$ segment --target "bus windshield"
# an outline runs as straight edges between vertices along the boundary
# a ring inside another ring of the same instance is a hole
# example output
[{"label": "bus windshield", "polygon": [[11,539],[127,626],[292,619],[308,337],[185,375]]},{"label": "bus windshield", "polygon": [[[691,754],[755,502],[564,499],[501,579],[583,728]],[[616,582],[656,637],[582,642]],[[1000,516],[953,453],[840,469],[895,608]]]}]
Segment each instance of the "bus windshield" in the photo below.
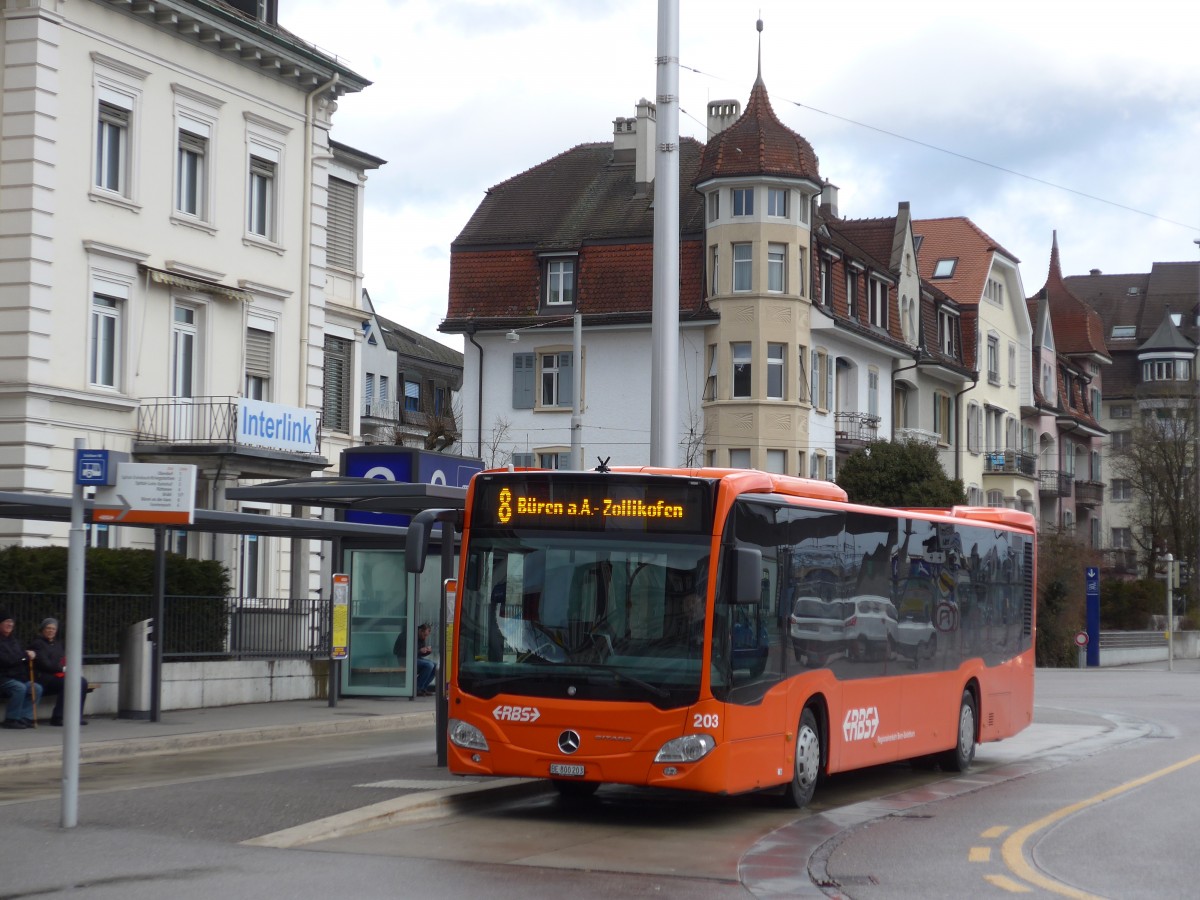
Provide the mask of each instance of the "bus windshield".
[{"label": "bus windshield", "polygon": [[[642,701],[665,709],[693,704],[699,696],[704,649],[705,592],[709,574],[710,535],[702,525],[708,518],[711,488],[664,498],[648,482],[630,499],[628,481],[620,480],[621,498],[615,500],[607,489],[617,481],[577,476],[568,484],[529,473],[508,477],[478,490],[459,610],[457,684],[462,691],[487,698],[502,693],[542,697]],[[654,521],[638,521],[638,513],[662,504],[687,510],[684,523],[646,512]],[[586,503],[589,509],[622,504],[621,511],[612,515],[567,516],[566,510]]]}]

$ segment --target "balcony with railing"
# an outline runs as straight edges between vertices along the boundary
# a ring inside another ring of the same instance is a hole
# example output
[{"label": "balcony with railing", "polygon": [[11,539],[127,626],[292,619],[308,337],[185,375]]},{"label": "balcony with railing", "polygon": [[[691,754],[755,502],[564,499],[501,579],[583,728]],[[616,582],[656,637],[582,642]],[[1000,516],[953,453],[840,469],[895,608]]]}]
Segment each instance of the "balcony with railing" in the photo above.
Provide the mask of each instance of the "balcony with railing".
[{"label": "balcony with railing", "polygon": [[881,416],[857,412],[840,412],[835,414],[835,445],[838,450],[848,450],[857,448],[878,440],[878,428]]},{"label": "balcony with railing", "polygon": [[[216,454],[239,456],[243,462],[238,467],[243,476],[249,476],[251,469],[258,469],[260,477],[285,477],[292,474],[287,468],[298,466],[307,473],[315,463],[322,466],[328,463],[320,459],[321,429],[320,416],[311,411],[274,406],[233,396],[203,396],[188,398],[166,397],[143,398],[139,404],[133,450],[135,455],[145,461],[155,458],[186,462],[188,457],[196,457],[197,463]],[[239,429],[239,408],[257,404],[259,408],[250,410],[245,428]],[[245,463],[252,459],[260,460],[247,467]]]},{"label": "balcony with railing", "polygon": [[1105,486],[1103,482],[1077,480],[1074,484],[1075,499],[1077,506],[1093,509],[1101,505],[1103,501]]},{"label": "balcony with railing", "polygon": [[1073,477],[1070,473],[1052,470],[1043,470],[1038,473],[1039,489],[1039,495],[1043,497],[1068,497],[1072,495]]},{"label": "balcony with railing", "polygon": [[393,399],[372,399],[363,401],[361,418],[364,425],[398,424],[401,420],[401,406],[400,401]]},{"label": "balcony with railing", "polygon": [[1022,475],[1032,478],[1037,476],[1036,467],[1036,454],[1026,451],[1010,449],[988,451],[984,455],[984,474],[1015,474]]},{"label": "balcony with railing", "polygon": [[941,440],[941,436],[936,432],[929,431],[917,428],[895,428],[895,438],[896,442],[905,442],[909,441],[932,446],[937,446]]}]

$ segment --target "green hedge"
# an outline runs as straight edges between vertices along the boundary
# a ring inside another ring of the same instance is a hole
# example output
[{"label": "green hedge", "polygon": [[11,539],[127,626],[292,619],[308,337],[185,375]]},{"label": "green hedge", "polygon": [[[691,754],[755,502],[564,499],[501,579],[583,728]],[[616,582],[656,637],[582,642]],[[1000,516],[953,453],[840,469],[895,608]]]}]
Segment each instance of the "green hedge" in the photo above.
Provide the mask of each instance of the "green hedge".
[{"label": "green hedge", "polygon": [[[85,579],[84,652],[86,657],[118,656],[129,625],[155,616],[154,591],[154,553],[149,550],[88,548]],[[228,628],[227,601],[230,577],[221,563],[166,554],[164,654],[223,654]],[[16,617],[18,638],[29,640],[40,622],[47,617],[58,618],[65,631],[67,563],[67,548],[8,548],[0,550],[0,582],[6,589],[0,596],[0,604]]]}]

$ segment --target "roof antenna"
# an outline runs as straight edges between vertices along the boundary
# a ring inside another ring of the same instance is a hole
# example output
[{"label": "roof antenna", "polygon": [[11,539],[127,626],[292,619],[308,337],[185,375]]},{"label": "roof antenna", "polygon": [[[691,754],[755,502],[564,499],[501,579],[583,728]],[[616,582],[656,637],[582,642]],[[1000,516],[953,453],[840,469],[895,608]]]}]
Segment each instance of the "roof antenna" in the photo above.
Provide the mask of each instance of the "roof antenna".
[{"label": "roof antenna", "polygon": [[761,60],[762,56],[761,51],[762,48],[761,37],[763,30],[763,22],[761,18],[761,9],[756,24],[756,27],[759,35],[758,42],[758,67],[757,80],[761,82],[762,78],[761,71]]},{"label": "roof antenna", "polygon": [[608,463],[612,456],[601,459],[597,456],[598,464],[595,471],[603,473],[608,473],[611,471],[608,465]]}]

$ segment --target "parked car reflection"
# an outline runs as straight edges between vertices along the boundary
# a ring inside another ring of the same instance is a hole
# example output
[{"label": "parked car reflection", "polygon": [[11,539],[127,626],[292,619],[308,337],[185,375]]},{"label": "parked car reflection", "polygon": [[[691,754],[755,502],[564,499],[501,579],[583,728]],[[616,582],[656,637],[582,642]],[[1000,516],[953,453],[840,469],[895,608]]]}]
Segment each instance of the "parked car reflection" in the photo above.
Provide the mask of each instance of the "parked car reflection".
[{"label": "parked car reflection", "polygon": [[852,611],[845,623],[845,638],[850,657],[860,661],[875,659],[887,659],[895,649],[898,642],[898,617],[896,608],[888,597],[876,595],[859,595],[848,601]]},{"label": "parked car reflection", "polygon": [[852,606],[844,601],[827,601],[815,596],[805,596],[796,599],[789,620],[789,631],[796,660],[809,667],[816,667],[828,664],[830,660],[842,654],[846,647],[846,619]]}]

